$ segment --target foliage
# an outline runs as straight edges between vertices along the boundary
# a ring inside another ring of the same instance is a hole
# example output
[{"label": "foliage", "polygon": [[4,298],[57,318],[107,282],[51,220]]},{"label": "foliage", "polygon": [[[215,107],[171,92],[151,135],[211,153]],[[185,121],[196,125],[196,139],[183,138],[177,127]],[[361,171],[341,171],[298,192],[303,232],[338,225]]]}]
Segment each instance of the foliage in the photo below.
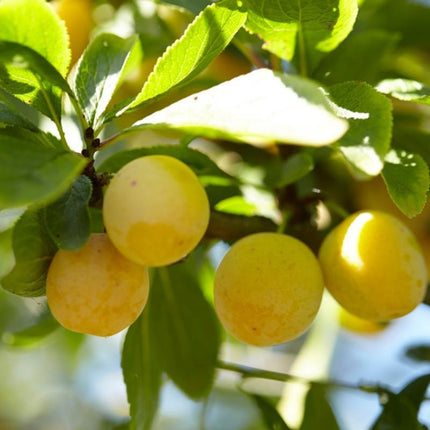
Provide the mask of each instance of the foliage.
[{"label": "foliage", "polygon": [[[430,10],[428,2],[397,0],[264,1],[238,0],[93,1],[97,22],[90,43],[72,69],[70,43],[66,26],[46,0],[0,0],[0,284],[6,292],[25,297],[44,296],[48,266],[57,250],[74,251],[83,248],[92,233],[103,232],[102,198],[112,176],[127,163],[142,156],[159,154],[173,157],[189,165],[205,187],[211,207],[211,217],[205,237],[184,261],[151,270],[151,293],[144,311],[125,336],[121,362],[130,408],[129,429],[154,429],[164,382],[170,380],[192,400],[206,399],[216,392],[217,368],[223,368],[221,347],[224,339],[214,312],[212,287],[214,248],[255,232],[275,231],[296,236],[316,252],[327,233],[356,207],[352,191],[358,183],[382,175],[390,199],[410,219],[425,211],[429,186],[429,123],[430,81],[427,38]],[[409,383],[397,394],[376,384],[360,390],[381,393],[383,410],[372,426],[374,430],[422,429],[419,412],[430,379],[426,374]],[[342,429],[329,403],[331,390],[315,381],[304,381],[311,384],[304,403],[304,419],[299,429]],[[48,310],[31,326],[7,331],[3,341],[11,347],[33,346],[59,330]],[[289,429],[274,402],[263,393],[244,390],[260,413],[263,429]],[[246,64],[250,71],[230,80],[214,79],[210,68],[230,55]],[[417,362],[428,362],[428,345],[414,345],[406,354]],[[258,377],[286,381],[290,376],[262,372]],[[175,35],[173,21],[181,27],[181,37]],[[250,377],[254,372],[229,368]]]}]

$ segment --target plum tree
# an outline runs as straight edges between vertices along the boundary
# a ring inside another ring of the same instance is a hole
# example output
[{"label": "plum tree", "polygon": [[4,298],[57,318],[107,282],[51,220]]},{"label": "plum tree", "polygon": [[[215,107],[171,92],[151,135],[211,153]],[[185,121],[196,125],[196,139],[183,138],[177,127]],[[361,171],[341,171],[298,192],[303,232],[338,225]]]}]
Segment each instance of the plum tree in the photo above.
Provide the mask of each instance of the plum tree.
[{"label": "plum tree", "polygon": [[119,170],[109,185],[104,196],[103,214],[106,231],[113,243],[123,255],[136,263],[148,266],[164,266],[175,262],[186,256],[198,243],[205,233],[209,220],[209,203],[205,190],[192,170],[182,162],[172,157],[159,155],[141,157],[132,161]]},{"label": "plum tree", "polygon": [[391,215],[380,211],[360,211],[348,217],[330,232],[324,240],[319,253],[319,259],[323,270],[326,287],[341,306],[351,313],[361,318],[376,321],[387,321],[405,315],[413,310],[423,299],[426,291],[427,275],[425,261],[418,243],[411,231],[400,221]]},{"label": "plum tree", "polygon": [[128,260],[120,254],[112,244],[106,234],[91,234],[89,241],[79,251],[70,251],[60,250],[55,254],[48,271],[46,287],[46,292],[48,304],[53,315],[63,326],[72,331],[100,336],[110,336],[131,325],[141,313],[146,303],[149,291],[149,281],[147,269]]},{"label": "plum tree", "polygon": [[259,346],[267,346],[281,343],[292,339],[300,335],[309,327],[317,313],[321,302],[323,290],[323,279],[319,263],[310,249],[302,242],[288,235],[273,233],[257,233],[241,239],[232,246],[223,259],[216,271],[214,286],[215,309],[226,330],[243,342]]}]

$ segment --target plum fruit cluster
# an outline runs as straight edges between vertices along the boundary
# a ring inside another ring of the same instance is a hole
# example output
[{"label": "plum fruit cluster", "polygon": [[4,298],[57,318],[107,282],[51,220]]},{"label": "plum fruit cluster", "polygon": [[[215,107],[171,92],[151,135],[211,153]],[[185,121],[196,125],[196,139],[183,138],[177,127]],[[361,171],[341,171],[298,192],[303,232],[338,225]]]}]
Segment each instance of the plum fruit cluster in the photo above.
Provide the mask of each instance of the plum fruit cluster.
[{"label": "plum fruit cluster", "polygon": [[106,234],[93,234],[85,246],[77,251],[58,250],[49,268],[46,287],[48,304],[55,318],[66,328],[78,332],[102,336],[112,335],[131,325],[142,311],[147,299],[149,288],[147,267],[163,266],[184,258],[198,243],[204,235],[209,219],[209,203],[204,189],[194,172],[187,165],[172,157],[155,155],[135,159],[119,170],[107,188],[104,198],[103,214]]},{"label": "plum fruit cluster", "polygon": [[[427,269],[421,249],[412,232],[396,217],[381,211],[359,211],[346,218],[325,237],[317,257],[305,243],[289,235],[269,232],[256,233],[242,238],[232,245],[217,268],[214,281],[214,306],[220,321],[227,331],[239,340],[252,345],[267,346],[292,340],[307,330],[317,315],[325,287],[348,313],[362,319],[379,323],[400,317],[410,312],[424,299],[427,283]],[[149,281],[147,267],[160,267],[181,261],[194,249],[203,237],[209,222],[210,209],[206,192],[193,171],[181,161],[169,156],[153,155],[135,159],[119,169],[104,193],[103,216],[106,233],[91,235],[89,241],[78,251],[59,250],[53,259],[48,272],[46,292],[49,306],[56,319],[69,330],[101,336],[112,335],[131,325],[143,310],[149,294]]]},{"label": "plum fruit cluster", "polygon": [[252,235],[240,240],[232,246],[218,267],[215,278],[215,309],[224,327],[236,338],[251,345],[264,346],[278,344],[292,339],[300,335],[310,326],[318,311],[325,286],[337,302],[353,316],[370,322],[383,323],[410,313],[423,300],[427,285],[427,271],[424,257],[417,241],[409,229],[394,216],[380,211],[361,211],[349,216],[326,236],[319,251],[318,260],[305,244],[290,236],[271,233],[261,233]]}]

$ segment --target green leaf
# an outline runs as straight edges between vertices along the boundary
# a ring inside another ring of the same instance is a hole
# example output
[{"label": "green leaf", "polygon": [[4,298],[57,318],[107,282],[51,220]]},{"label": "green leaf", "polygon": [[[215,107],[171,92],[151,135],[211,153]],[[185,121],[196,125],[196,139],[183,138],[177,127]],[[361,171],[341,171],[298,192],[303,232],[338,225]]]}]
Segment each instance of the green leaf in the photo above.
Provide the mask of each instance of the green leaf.
[{"label": "green leaf", "polygon": [[425,362],[430,363],[430,345],[428,344],[426,345],[420,345],[408,347],[406,351],[405,350],[405,355],[409,358],[415,361],[423,363]]},{"label": "green leaf", "polygon": [[278,56],[289,61],[295,58],[303,76],[315,67],[326,53],[336,48],[347,36],[352,30],[358,11],[357,2],[353,0],[316,0],[311,2],[291,1],[286,0],[261,2],[260,0],[245,0],[244,4],[249,16],[245,25],[248,30],[259,35],[265,42],[263,47]]},{"label": "green leaf", "polygon": [[41,55],[32,49],[22,44],[0,40],[0,64],[6,65],[7,69],[0,67],[0,85],[6,90],[27,103],[32,105],[42,113],[53,119],[61,117],[61,90],[66,92],[73,100],[75,98],[74,94],[67,82],[62,76],[58,70]]},{"label": "green leaf", "polygon": [[126,63],[132,49],[136,41],[135,37],[123,39],[113,34],[102,34],[95,38],[84,53],[78,64],[78,68],[74,82],[74,87],[79,103],[90,126],[94,128],[98,127],[98,122],[105,111],[117,86]]},{"label": "green leaf", "polygon": [[156,339],[156,349],[159,362],[162,368],[179,388],[191,398],[196,399],[204,397],[212,387],[220,342],[220,338],[216,316],[213,309],[205,299],[193,272],[187,269],[187,265],[183,263],[156,270],[152,280],[151,295],[151,305],[149,309],[149,320]]},{"label": "green leaf", "polygon": [[17,98],[0,88],[0,127],[9,125],[22,127],[34,131],[38,131],[38,112],[34,109]]},{"label": "green leaf", "polygon": [[25,208],[17,208],[15,209],[6,209],[0,211],[0,279],[7,275],[13,268],[15,264],[15,257],[13,251],[12,237],[14,225],[25,211]]},{"label": "green leaf", "polygon": [[331,85],[342,82],[356,80],[371,83],[375,83],[377,80],[388,54],[392,52],[397,44],[400,38],[399,34],[376,30],[370,30],[351,34],[338,48],[327,55],[321,62],[313,74],[313,78],[322,82],[327,85]]},{"label": "green leaf", "polygon": [[306,396],[304,414],[303,420],[299,430],[314,430],[321,427],[325,430],[340,430],[338,423],[330,405],[326,397],[326,389],[320,385],[312,384]]},{"label": "green leaf", "polygon": [[219,202],[215,206],[215,210],[222,212],[240,215],[251,216],[257,215],[258,213],[257,207],[254,204],[247,201],[245,199],[243,196],[233,196]]},{"label": "green leaf", "polygon": [[387,79],[382,81],[377,85],[376,89],[382,93],[391,95],[393,97],[404,101],[408,101],[430,105],[430,87],[420,82],[406,79]]},{"label": "green leaf", "polygon": [[127,395],[130,406],[130,410],[131,420],[128,428],[131,430],[149,430],[158,408],[162,378],[162,372],[158,363],[158,359],[155,355],[155,344],[156,340],[150,324],[148,315],[151,304],[151,296],[145,309],[136,322],[128,329],[123,348],[122,355],[121,364],[123,371],[123,375],[127,390]]},{"label": "green leaf", "polygon": [[56,198],[67,190],[86,164],[84,157],[74,153],[42,144],[36,134],[31,138],[24,139],[0,133],[0,178],[0,208],[17,207],[37,203],[42,203]]},{"label": "green leaf", "polygon": [[389,397],[388,403],[384,405],[383,411],[371,428],[371,430],[423,430],[417,418],[417,414],[412,404],[407,397],[400,395],[394,395],[394,394]]},{"label": "green leaf", "polygon": [[80,249],[87,241],[90,235],[91,229],[88,205],[92,192],[92,183],[88,177],[81,175],[75,181],[67,192],[57,200],[50,205],[44,208],[44,217],[48,231],[52,239],[60,249],[72,251]]},{"label": "green leaf", "polygon": [[388,399],[381,414],[376,421],[371,430],[421,430],[422,426],[418,420],[418,415],[420,407],[424,399],[430,380],[430,374],[426,374],[418,377],[408,384],[397,394],[390,394]]},{"label": "green leaf", "polygon": [[58,328],[59,328],[59,324],[50,313],[47,313],[42,316],[35,324],[22,330],[13,332],[9,331],[4,333],[2,337],[2,342],[8,346],[22,348],[35,346]]},{"label": "green leaf", "polygon": [[181,100],[135,123],[128,131],[150,128],[170,129],[182,131],[186,133],[216,138],[222,138],[262,145],[270,144],[274,142],[314,146],[328,145],[341,137],[347,129],[348,125],[346,121],[337,117],[328,99],[317,84],[306,79],[291,75],[285,75],[265,69],[259,69]]},{"label": "green leaf", "polygon": [[195,171],[196,175],[209,175],[213,174],[223,176],[227,176],[208,156],[197,150],[186,147],[170,145],[161,145],[152,147],[134,149],[125,151],[119,152],[110,157],[101,164],[97,170],[102,172],[104,171],[115,172],[134,159],[149,155],[168,155],[176,158],[182,161]]},{"label": "green leaf", "polygon": [[400,394],[406,396],[411,402],[417,413],[418,414],[421,405],[424,400],[427,389],[430,383],[430,374],[426,374],[418,377],[409,383],[403,389]]},{"label": "green leaf", "polygon": [[246,20],[246,14],[239,10],[236,0],[224,0],[206,7],[195,19],[186,30],[183,36],[167,49],[164,55],[160,58],[141,91],[133,102],[127,106],[127,110],[136,108],[149,101],[190,80],[203,70],[213,60],[223,51]]},{"label": "green leaf", "polygon": [[15,256],[16,264],[10,273],[2,279],[1,284],[7,290],[15,294],[23,296],[39,296],[44,295],[47,271],[51,260],[57,250],[57,248],[47,232],[40,212],[32,211],[27,211],[17,222],[13,231],[12,237],[13,251]]},{"label": "green leaf", "polygon": [[282,417],[277,410],[268,400],[261,396],[253,394],[248,394],[256,403],[261,413],[263,419],[265,423],[268,430],[290,430],[290,429],[285,422]]},{"label": "green leaf", "polygon": [[419,129],[399,126],[393,128],[393,140],[392,144],[393,148],[406,150],[407,152],[414,153],[421,156],[425,160],[427,164],[430,164],[430,145],[428,144],[430,141],[430,133]]},{"label": "green leaf", "polygon": [[276,187],[284,187],[297,181],[305,176],[314,169],[314,161],[312,156],[308,153],[304,152],[300,152],[291,156],[283,162],[273,166],[271,170],[269,170],[265,181],[266,183]]},{"label": "green leaf", "polygon": [[91,233],[103,233],[105,232],[104,228],[103,217],[102,209],[94,208],[95,207],[90,207],[88,208],[90,217]]},{"label": "green leaf", "polygon": [[202,11],[205,7],[212,3],[212,1],[210,0],[163,0],[163,4],[164,3],[175,5],[183,8],[186,9],[196,15]]},{"label": "green leaf", "polygon": [[390,148],[392,125],[392,109],[390,101],[383,95],[379,93],[366,83],[358,82],[346,82],[330,87],[330,94],[333,100],[338,106],[337,114],[349,121],[349,130],[340,140],[338,144],[340,151],[359,176],[374,176],[380,173],[384,164],[384,158]]},{"label": "green leaf", "polygon": [[69,39],[65,24],[58,16],[50,5],[44,0],[2,0],[0,3],[0,40],[20,43],[36,51],[58,70],[62,76],[66,76],[71,58],[71,52],[69,46]]},{"label": "green leaf", "polygon": [[422,212],[427,200],[427,194],[429,187],[429,169],[427,163],[419,155],[413,154],[403,150],[391,150],[386,157],[382,175],[387,187],[389,195],[400,210],[407,216],[412,217]]}]

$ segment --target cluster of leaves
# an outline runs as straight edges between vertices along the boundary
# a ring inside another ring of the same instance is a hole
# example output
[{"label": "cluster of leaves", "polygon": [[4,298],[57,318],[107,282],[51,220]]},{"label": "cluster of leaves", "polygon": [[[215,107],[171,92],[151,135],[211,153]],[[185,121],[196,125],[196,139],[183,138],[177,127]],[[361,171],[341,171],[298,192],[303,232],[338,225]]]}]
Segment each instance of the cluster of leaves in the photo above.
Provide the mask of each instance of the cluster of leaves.
[{"label": "cluster of leaves", "polygon": [[[0,2],[0,250],[0,280],[2,288],[22,296],[43,296],[47,269],[57,249],[78,250],[93,232],[103,231],[100,210],[102,190],[109,177],[130,160],[146,154],[168,154],[186,162],[203,179],[213,210],[208,238],[231,240],[254,230],[277,228],[303,237],[316,246],[298,224],[310,224],[320,195],[315,196],[315,189],[324,189],[323,175],[334,160],[341,160],[352,178],[362,181],[381,174],[394,203],[409,217],[419,214],[426,203],[429,184],[429,131],[422,127],[430,100],[429,77],[425,70],[425,41],[418,38],[430,21],[430,8],[403,0],[366,1],[359,7],[355,0],[337,0],[308,2],[237,0],[206,1],[172,0],[164,2],[186,9],[194,18],[182,36],[165,48],[138,94],[114,104],[111,100],[139,57],[152,49],[145,35],[124,38],[110,33],[97,34],[69,76],[70,54],[65,27],[44,0],[4,0]],[[160,390],[165,374],[192,399],[204,398],[212,388],[221,338],[213,310],[202,292],[198,275],[209,269],[203,244],[185,263],[152,272],[151,300],[142,315],[126,334],[122,363],[131,411],[130,429],[150,428],[157,409]],[[186,97],[142,117],[132,124],[120,129],[117,122],[169,98],[170,94],[193,83],[225,49],[237,49],[253,66],[253,71]],[[374,429],[419,428],[417,413],[429,380],[426,375],[397,394],[390,394]],[[209,156],[189,145],[198,137],[218,142],[221,148],[238,153],[248,168],[260,170],[258,183],[235,171],[224,172]],[[280,213],[286,213],[284,222],[255,217],[255,223],[233,218],[260,212],[246,203],[241,191],[245,185],[254,185],[278,199]],[[130,149],[125,142],[128,137],[144,130],[174,131],[180,138],[180,145],[159,145]],[[327,404],[326,418],[333,428],[339,428],[321,389],[313,387],[308,394],[303,429],[315,428],[315,403]],[[288,429],[270,402],[253,394],[268,428]],[[80,131],[83,153],[76,152],[62,125],[69,117]],[[52,322],[43,321],[39,330],[30,331],[28,335],[52,332]],[[329,197],[330,183],[324,197],[335,218],[339,208]]]}]

